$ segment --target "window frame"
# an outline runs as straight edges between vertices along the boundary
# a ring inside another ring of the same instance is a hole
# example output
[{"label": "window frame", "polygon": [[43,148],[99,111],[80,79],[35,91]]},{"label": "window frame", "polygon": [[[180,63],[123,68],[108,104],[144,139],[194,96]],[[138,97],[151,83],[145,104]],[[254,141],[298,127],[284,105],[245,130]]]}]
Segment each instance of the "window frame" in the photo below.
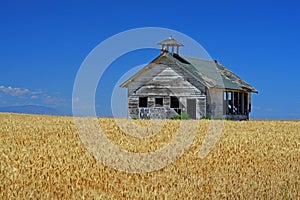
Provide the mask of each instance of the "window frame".
[{"label": "window frame", "polygon": [[[170,96],[170,108],[180,108],[180,104],[179,99],[177,96]],[[178,106],[175,106],[172,104],[178,104]],[[175,102],[171,99],[173,99],[177,102],[175,103],[173,103]]]},{"label": "window frame", "polygon": [[[141,108],[147,108],[148,106],[148,97],[139,97],[138,107]],[[142,104],[144,105],[141,105]]]},{"label": "window frame", "polygon": [[[164,106],[164,102],[162,97],[155,97],[154,102],[155,107],[163,107]],[[161,100],[161,104],[159,104],[158,105],[157,100]]]}]

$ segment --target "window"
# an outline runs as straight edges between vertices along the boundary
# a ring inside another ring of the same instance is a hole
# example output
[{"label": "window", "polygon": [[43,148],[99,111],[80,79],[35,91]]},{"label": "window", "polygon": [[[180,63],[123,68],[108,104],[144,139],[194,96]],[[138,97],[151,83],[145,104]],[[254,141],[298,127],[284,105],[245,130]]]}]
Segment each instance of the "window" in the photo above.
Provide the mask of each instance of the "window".
[{"label": "window", "polygon": [[148,98],[146,97],[139,97],[139,107],[146,107],[148,106],[147,102],[148,104]]},{"label": "window", "polygon": [[163,98],[155,98],[155,107],[162,107],[163,105]]},{"label": "window", "polygon": [[226,114],[233,114],[233,104],[232,97],[233,95],[231,91],[225,91],[224,94],[224,110]]},{"label": "window", "polygon": [[228,92],[228,100],[232,100],[232,92]]},{"label": "window", "polygon": [[181,114],[181,109],[179,107],[179,99],[177,97],[171,96],[170,99],[170,108],[173,108],[175,111],[176,112],[179,114]]},{"label": "window", "polygon": [[179,101],[177,97],[171,96],[170,99],[170,107],[173,108],[179,108]]}]

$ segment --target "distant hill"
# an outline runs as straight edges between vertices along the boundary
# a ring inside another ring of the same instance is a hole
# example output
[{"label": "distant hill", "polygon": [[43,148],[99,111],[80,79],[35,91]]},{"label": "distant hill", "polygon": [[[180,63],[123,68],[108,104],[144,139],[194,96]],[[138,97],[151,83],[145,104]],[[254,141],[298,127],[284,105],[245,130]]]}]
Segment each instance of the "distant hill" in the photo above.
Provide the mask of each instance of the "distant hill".
[{"label": "distant hill", "polygon": [[57,110],[53,108],[44,106],[30,105],[24,105],[22,106],[16,106],[0,107],[0,112],[10,112],[15,113],[32,114],[36,114],[53,115],[61,115],[61,113]]}]

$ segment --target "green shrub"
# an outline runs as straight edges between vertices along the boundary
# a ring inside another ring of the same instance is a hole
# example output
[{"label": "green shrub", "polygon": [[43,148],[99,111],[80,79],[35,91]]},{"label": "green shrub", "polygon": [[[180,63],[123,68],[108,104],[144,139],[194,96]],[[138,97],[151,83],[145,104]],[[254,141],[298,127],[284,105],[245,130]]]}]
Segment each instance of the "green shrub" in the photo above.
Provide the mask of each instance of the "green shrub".
[{"label": "green shrub", "polygon": [[227,118],[213,118],[205,116],[203,116],[199,119],[212,120],[226,120],[231,121],[234,119],[230,118],[226,117]]},{"label": "green shrub", "polygon": [[179,115],[177,115],[171,118],[173,120],[180,120],[181,118],[181,116]]},{"label": "green shrub", "polygon": [[190,119],[189,115],[185,112],[183,112],[179,115],[177,115],[171,118],[171,119],[178,120],[185,120]]},{"label": "green shrub", "polygon": [[202,119],[211,120],[211,118],[206,116],[203,116],[199,119]]}]

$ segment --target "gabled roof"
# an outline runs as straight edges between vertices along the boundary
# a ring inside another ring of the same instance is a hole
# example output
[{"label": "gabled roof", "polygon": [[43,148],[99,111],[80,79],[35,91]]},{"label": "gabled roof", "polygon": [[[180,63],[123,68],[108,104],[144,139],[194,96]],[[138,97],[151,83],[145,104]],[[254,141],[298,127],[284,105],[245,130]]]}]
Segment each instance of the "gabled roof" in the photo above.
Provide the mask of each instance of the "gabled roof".
[{"label": "gabled roof", "polygon": [[229,70],[220,63],[216,61],[209,60],[205,60],[194,58],[187,57],[183,56],[182,58],[186,60],[188,62],[194,67],[196,71],[195,73],[197,73],[205,80],[212,82],[212,87],[221,88],[223,88],[235,90],[246,90],[246,91],[258,93],[258,91],[250,85],[235,74]]},{"label": "gabled roof", "polygon": [[[185,71],[202,84],[208,88],[224,88],[234,90],[238,90],[258,93],[258,91],[239,77],[219,63],[219,62],[211,60],[205,60],[194,58],[184,56],[180,56],[177,54],[172,54],[165,52],[153,60],[151,63],[155,63],[160,57],[165,57],[172,61],[176,63],[178,67]],[[127,87],[130,82],[134,79],[142,74],[146,68],[145,67],[121,85],[121,87]]]}]

